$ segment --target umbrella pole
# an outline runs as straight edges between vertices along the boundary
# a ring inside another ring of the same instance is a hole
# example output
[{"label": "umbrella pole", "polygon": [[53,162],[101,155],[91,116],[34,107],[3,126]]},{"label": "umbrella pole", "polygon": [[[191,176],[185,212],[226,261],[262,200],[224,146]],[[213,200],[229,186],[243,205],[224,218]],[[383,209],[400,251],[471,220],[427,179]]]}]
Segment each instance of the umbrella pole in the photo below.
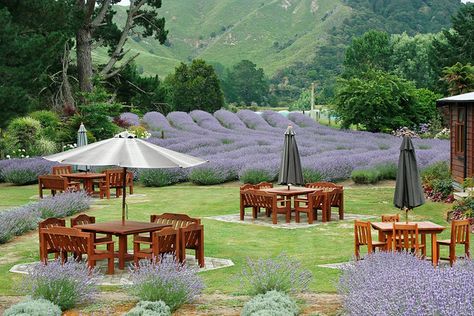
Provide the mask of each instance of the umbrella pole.
[{"label": "umbrella pole", "polygon": [[409,209],[407,208],[405,208],[406,216],[405,215],[406,223],[407,225],[408,223],[408,213]]},{"label": "umbrella pole", "polygon": [[122,225],[126,224],[125,223],[125,216],[126,198],[126,183],[127,169],[125,166],[123,169],[123,184],[122,191],[123,189],[122,196]]}]

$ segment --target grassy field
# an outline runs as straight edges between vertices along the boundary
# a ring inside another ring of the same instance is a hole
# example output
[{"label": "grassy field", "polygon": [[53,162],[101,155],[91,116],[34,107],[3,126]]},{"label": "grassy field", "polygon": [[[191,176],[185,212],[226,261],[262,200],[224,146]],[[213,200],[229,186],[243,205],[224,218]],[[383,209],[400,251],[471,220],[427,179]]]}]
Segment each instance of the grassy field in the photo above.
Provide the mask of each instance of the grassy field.
[{"label": "grassy field", "polygon": [[[334,292],[339,273],[337,270],[318,267],[319,264],[343,262],[351,259],[353,252],[353,227],[351,221],[332,222],[305,229],[290,230],[234,223],[227,223],[205,218],[209,216],[238,213],[239,205],[239,183],[234,183],[215,186],[197,186],[186,183],[162,188],[149,188],[137,186],[135,191],[136,195],[129,199],[129,219],[149,221],[149,214],[167,212],[179,212],[202,218],[205,229],[205,256],[233,259],[236,266],[202,273],[208,293],[219,292],[233,294],[240,293],[238,277],[246,257],[259,258],[275,257],[284,251],[288,256],[299,259],[304,266],[312,271],[314,277],[309,290],[316,292]],[[38,243],[37,230],[0,246],[0,295],[17,295],[15,285],[19,276],[7,271],[15,264],[38,260]],[[346,185],[345,197],[346,213],[378,215],[385,213],[394,213],[398,211],[392,206],[393,192],[393,182],[389,182],[374,186],[360,186]],[[0,210],[36,200],[37,190],[36,185],[19,187],[0,184]],[[411,220],[429,220],[444,225],[448,225],[444,216],[451,205],[429,202],[409,215]],[[110,200],[95,200],[93,206],[87,213],[97,217],[97,221],[120,219],[120,199]],[[441,238],[449,238],[449,229],[442,234]],[[443,251],[442,256],[448,255]]]}]

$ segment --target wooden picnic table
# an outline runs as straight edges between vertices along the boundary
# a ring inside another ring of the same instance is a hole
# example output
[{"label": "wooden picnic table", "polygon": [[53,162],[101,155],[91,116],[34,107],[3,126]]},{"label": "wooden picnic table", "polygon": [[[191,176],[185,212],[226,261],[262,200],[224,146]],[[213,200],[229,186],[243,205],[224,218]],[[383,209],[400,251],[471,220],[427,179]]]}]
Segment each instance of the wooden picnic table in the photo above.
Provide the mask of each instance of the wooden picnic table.
[{"label": "wooden picnic table", "polygon": [[[421,234],[422,242],[426,246],[426,239],[425,234],[431,234],[432,252],[432,261],[434,266],[436,266],[438,262],[438,256],[436,244],[437,244],[437,234],[441,233],[445,228],[445,227],[429,221],[425,221],[421,222],[408,222],[408,224],[417,224],[419,233]],[[372,222],[372,227],[379,231],[379,241],[384,241],[384,236],[386,236],[387,244],[387,249],[392,249],[392,244],[393,222]]]},{"label": "wooden picnic table", "polygon": [[133,259],[133,256],[127,253],[127,236],[140,233],[152,232],[160,230],[166,227],[170,227],[173,225],[167,224],[162,224],[146,222],[132,221],[125,221],[124,223],[121,221],[111,221],[105,222],[91,224],[78,225],[74,227],[83,231],[88,232],[110,234],[117,236],[119,240],[119,247],[118,252],[116,255],[119,260],[119,269],[125,269],[125,261]]},{"label": "wooden picnic table", "polygon": [[261,189],[259,190],[264,191],[270,193],[274,193],[280,196],[290,197],[301,195],[306,195],[310,193],[315,192],[317,189],[302,187],[295,187],[291,186],[289,191],[287,187],[277,187],[273,188]]},{"label": "wooden picnic table", "polygon": [[94,193],[93,182],[94,180],[101,179],[105,179],[106,176],[105,173],[81,172],[79,173],[69,173],[61,174],[62,177],[66,177],[69,181],[78,180],[83,182],[83,187],[86,192],[91,195]]}]

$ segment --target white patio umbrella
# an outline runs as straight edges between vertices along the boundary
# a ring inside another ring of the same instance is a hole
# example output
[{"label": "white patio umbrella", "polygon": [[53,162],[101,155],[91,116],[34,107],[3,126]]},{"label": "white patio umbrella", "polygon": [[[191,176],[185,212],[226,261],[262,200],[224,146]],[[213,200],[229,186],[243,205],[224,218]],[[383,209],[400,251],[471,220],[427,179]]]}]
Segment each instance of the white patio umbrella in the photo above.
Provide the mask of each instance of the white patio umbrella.
[{"label": "white patio umbrella", "polygon": [[186,168],[196,166],[208,162],[204,160],[157,146],[138,138],[133,134],[126,132],[122,132],[114,137],[67,151],[44,157],[45,159],[62,163],[77,164],[100,166],[108,166],[115,165],[123,168],[123,188],[122,211],[122,222],[125,222],[126,179],[127,168],[176,168],[174,167]]},{"label": "white patio umbrella", "polygon": [[[81,123],[79,129],[77,133],[77,147],[80,147],[88,145],[87,132],[87,131],[83,123]],[[77,168],[77,170],[83,170],[88,171],[89,169],[90,168],[86,165],[82,166],[83,165],[78,165]]]}]

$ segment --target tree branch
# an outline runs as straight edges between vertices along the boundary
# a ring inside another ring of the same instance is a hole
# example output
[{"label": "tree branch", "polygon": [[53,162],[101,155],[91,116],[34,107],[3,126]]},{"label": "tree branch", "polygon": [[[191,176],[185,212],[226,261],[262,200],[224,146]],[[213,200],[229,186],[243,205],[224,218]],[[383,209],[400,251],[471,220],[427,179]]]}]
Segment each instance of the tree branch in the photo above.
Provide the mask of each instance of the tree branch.
[{"label": "tree branch", "polygon": [[92,28],[96,28],[96,27],[100,26],[100,25],[104,19],[106,14],[109,9],[111,1],[112,0],[106,0],[102,5],[97,16],[92,20],[91,24]]},{"label": "tree branch", "polygon": [[107,79],[112,77],[116,75],[122,71],[125,67],[137,57],[139,56],[139,53],[136,53],[135,55],[130,58],[125,62],[118,68],[114,69],[114,70],[104,74],[101,73],[103,79]]}]

